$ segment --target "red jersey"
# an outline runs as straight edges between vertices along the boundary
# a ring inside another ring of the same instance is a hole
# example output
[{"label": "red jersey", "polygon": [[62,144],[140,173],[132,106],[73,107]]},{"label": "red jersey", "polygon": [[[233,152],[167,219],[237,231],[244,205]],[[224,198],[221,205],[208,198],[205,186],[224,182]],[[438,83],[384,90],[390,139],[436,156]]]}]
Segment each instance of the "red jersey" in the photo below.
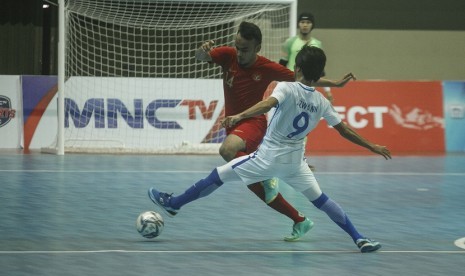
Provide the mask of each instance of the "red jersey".
[{"label": "red jersey", "polygon": [[237,54],[235,48],[224,46],[211,49],[210,54],[213,62],[221,66],[223,73],[223,81],[225,105],[225,116],[235,115],[249,108],[262,100],[265,90],[272,81],[294,81],[294,73],[285,67],[262,56],[258,56],[256,61],[250,68],[243,68],[239,66],[237,59]]}]

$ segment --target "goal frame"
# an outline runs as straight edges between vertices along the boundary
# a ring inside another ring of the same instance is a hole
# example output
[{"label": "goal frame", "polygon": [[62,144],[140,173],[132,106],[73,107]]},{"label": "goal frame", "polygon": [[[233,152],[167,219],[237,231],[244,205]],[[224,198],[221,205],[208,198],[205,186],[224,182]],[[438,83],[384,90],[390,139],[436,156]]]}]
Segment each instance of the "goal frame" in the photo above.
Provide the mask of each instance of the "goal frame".
[{"label": "goal frame", "polygon": [[[66,22],[65,0],[58,0],[58,76],[57,109],[57,123],[58,121],[56,144],[55,148],[43,150],[47,152],[59,155],[65,155],[65,132],[64,128],[65,118],[65,96],[66,92],[65,87],[65,82],[66,40],[65,26]],[[293,37],[296,33],[296,28],[295,23],[297,20],[297,8],[298,0],[163,0],[167,2],[201,2],[216,3],[214,2],[223,3],[248,3],[252,2],[257,3],[282,3],[290,5],[289,30],[289,35]],[[151,2],[157,0],[138,0],[138,2]]]}]

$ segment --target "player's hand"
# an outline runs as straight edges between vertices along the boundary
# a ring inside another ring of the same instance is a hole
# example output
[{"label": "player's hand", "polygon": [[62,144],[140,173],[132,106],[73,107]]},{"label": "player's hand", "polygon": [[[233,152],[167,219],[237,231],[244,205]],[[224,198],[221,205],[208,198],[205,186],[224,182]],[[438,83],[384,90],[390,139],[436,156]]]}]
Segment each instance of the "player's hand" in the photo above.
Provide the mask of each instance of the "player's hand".
[{"label": "player's hand", "polygon": [[386,148],[388,147],[378,145],[374,145],[372,152],[376,153],[383,156],[386,160],[391,159],[392,159],[390,151]]},{"label": "player's hand", "polygon": [[200,47],[203,51],[208,52],[210,51],[215,43],[213,40],[209,40],[209,41],[204,42]]},{"label": "player's hand", "polygon": [[351,80],[356,80],[356,78],[354,74],[352,73],[346,73],[348,74],[344,75],[342,79],[338,81],[336,81],[336,86],[338,87],[342,87],[346,85],[346,83],[347,83]]},{"label": "player's hand", "polygon": [[195,51],[195,58],[200,61],[209,62],[213,61],[209,53],[212,48],[214,44],[214,40],[210,40],[205,42]]},{"label": "player's hand", "polygon": [[221,123],[224,128],[228,128],[233,126],[239,122],[240,120],[241,119],[237,116],[226,116],[221,122]]}]

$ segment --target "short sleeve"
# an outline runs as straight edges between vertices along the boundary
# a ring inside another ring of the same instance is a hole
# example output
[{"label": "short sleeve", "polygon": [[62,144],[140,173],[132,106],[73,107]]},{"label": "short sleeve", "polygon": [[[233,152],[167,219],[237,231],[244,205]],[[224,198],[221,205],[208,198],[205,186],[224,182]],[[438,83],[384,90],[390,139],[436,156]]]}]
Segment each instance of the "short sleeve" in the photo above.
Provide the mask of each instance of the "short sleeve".
[{"label": "short sleeve", "polygon": [[282,57],[284,60],[288,60],[289,56],[289,51],[292,40],[292,36],[291,38],[288,38],[283,44],[281,48],[282,53]]},{"label": "short sleeve", "polygon": [[312,37],[311,39],[310,46],[314,46],[319,48],[322,49],[323,49],[323,45],[321,41],[317,39]]},{"label": "short sleeve", "polygon": [[334,126],[340,123],[342,120],[339,114],[330,103],[328,100],[323,97],[325,99],[323,99],[325,107],[325,110],[322,116],[325,120],[329,126]]},{"label": "short sleeve", "polygon": [[292,82],[295,80],[294,73],[294,72],[290,70],[286,67],[274,62],[271,62],[267,64],[267,75],[266,77],[271,81],[275,80],[278,81],[288,82]]},{"label": "short sleeve", "polygon": [[221,66],[225,66],[231,59],[234,55],[235,54],[235,50],[231,47],[224,46],[220,46],[220,47],[213,48],[209,53],[212,59],[212,62],[217,64]]},{"label": "short sleeve", "polygon": [[273,97],[277,99],[280,105],[283,103],[286,98],[285,95],[285,91],[287,86],[285,82],[279,82],[275,88],[270,96],[271,97]]}]

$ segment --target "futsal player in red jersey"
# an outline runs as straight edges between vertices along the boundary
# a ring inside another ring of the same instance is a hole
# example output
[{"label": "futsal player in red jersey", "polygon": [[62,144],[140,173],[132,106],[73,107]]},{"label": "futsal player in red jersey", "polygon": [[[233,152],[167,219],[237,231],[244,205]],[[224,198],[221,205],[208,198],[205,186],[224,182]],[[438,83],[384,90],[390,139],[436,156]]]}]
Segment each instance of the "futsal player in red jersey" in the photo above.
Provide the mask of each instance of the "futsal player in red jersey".
[{"label": "futsal player in red jersey", "polygon": [[[222,67],[225,105],[225,117],[238,114],[261,101],[268,86],[274,81],[294,81],[294,72],[281,65],[257,54],[261,50],[262,36],[260,28],[255,24],[248,22],[241,22],[235,40],[235,47],[224,46],[213,48],[214,41],[207,41],[197,50],[195,55],[197,60],[214,63]],[[260,115],[240,122],[236,125],[225,130],[227,135],[220,148],[220,155],[228,162],[237,157],[252,153],[257,149],[266,132],[267,122],[265,115]],[[312,228],[313,222],[304,216],[283,198],[279,191],[276,179],[271,179],[266,181],[249,185],[247,187],[272,208],[288,217],[294,221],[293,229],[291,235],[284,238],[285,241],[296,241]],[[350,72],[341,81],[333,81],[321,78],[317,85],[325,87],[331,86],[341,87],[355,77]]]}]

